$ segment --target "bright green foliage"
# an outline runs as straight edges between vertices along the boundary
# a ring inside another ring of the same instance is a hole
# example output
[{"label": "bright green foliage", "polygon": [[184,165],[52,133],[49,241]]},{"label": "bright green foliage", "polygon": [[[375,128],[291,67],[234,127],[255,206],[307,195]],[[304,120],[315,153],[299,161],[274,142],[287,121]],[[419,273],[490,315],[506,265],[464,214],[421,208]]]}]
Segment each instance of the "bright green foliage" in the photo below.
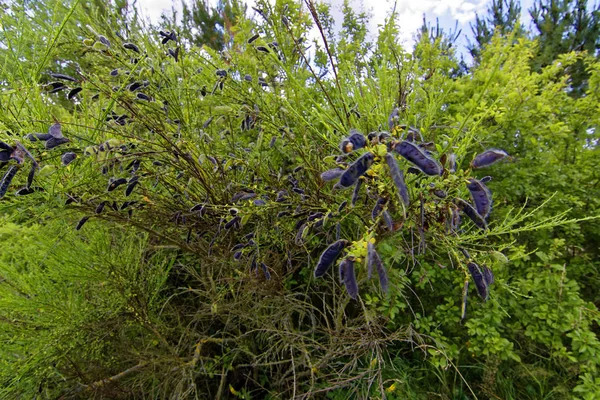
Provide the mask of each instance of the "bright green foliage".
[{"label": "bright green foliage", "polygon": [[[26,159],[1,203],[0,264],[2,299],[0,330],[4,343],[0,374],[5,395],[30,397],[40,389],[46,397],[99,398],[292,398],[302,395],[335,398],[425,398],[434,393],[445,398],[597,397],[598,351],[597,269],[599,197],[597,169],[600,68],[594,57],[569,52],[537,73],[529,67],[537,45],[518,36],[494,37],[481,54],[479,66],[459,77],[452,48],[424,33],[411,54],[399,45],[394,17],[383,26],[373,43],[366,42],[365,16],[345,6],[342,38],[336,35],[327,5],[258,1],[259,21],[240,18],[224,37],[225,50],[190,46],[185,31],[163,45],[157,31],[125,30],[118,19],[93,21],[76,5],[61,14],[63,26],[34,73],[5,68],[0,79],[8,85],[1,95],[0,141],[21,141],[41,165],[33,184],[44,189],[23,197],[14,193],[25,184],[31,161]],[[337,190],[320,179],[321,172],[338,166],[339,142],[353,127],[365,133],[388,130],[392,138],[352,153],[344,161],[351,163],[367,151],[375,155],[355,206],[339,207],[351,198],[351,190]],[[396,155],[409,189],[410,205],[400,203],[384,157],[407,132],[404,123],[420,129],[432,157],[446,167],[441,177],[407,174],[409,163]],[[457,197],[468,200],[467,178],[490,175],[494,203],[487,230],[480,230],[465,216],[458,232],[448,228]],[[338,228],[356,268],[360,298],[351,300],[337,278],[337,265],[321,279],[313,279],[313,269],[325,247],[336,240]],[[366,275],[367,241],[374,241],[387,269],[390,285],[387,295]],[[487,302],[480,301],[467,267],[467,251],[472,261],[490,267],[496,277]],[[71,101],[44,88],[49,72],[58,72],[75,76],[83,90]],[[586,96],[572,97],[564,70],[578,62],[590,71]],[[57,120],[69,142],[51,150],[24,137],[31,132],[45,132]],[[506,150],[512,157],[488,168],[475,171],[469,166],[475,155],[492,147]],[[372,210],[378,197],[388,198],[385,208],[394,223],[391,231]],[[15,65],[32,53],[1,49],[5,65]],[[3,15],[3,25],[30,25],[28,16]],[[460,319],[464,281],[470,281],[466,318]],[[65,168],[59,159],[68,150],[78,157]],[[15,38],[20,50],[37,38]],[[456,154],[456,173],[449,173],[449,155]],[[397,106],[399,119],[388,126],[388,115]],[[315,25],[320,37],[309,43],[309,29]],[[117,178],[128,181],[114,190],[106,189]],[[78,231],[74,229],[81,217],[91,217]],[[60,43],[69,44],[71,52],[60,52]],[[139,184],[126,193],[134,175]],[[134,42],[140,53],[122,46]]]}]

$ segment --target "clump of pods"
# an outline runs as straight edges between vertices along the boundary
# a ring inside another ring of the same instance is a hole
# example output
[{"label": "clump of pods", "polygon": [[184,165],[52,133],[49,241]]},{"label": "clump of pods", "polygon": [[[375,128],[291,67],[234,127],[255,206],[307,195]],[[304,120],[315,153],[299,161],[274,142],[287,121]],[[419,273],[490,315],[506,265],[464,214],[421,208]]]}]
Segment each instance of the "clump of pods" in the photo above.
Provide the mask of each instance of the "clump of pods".
[{"label": "clump of pods", "polygon": [[[399,140],[394,139],[388,132],[373,132],[366,137],[356,129],[351,129],[348,136],[342,139],[339,148],[344,155],[339,157],[337,161],[344,160],[345,156],[363,149],[367,150],[348,165],[342,164],[321,174],[321,179],[326,182],[337,181],[333,189],[346,189],[354,186],[351,201],[353,207],[357,201],[362,183],[369,180],[364,177],[372,166],[381,158],[393,183],[400,204],[408,208],[411,202],[408,188],[405,182],[405,175],[397,159],[396,155],[409,162],[408,173],[422,174],[433,177],[456,172],[456,157],[453,153],[442,156],[442,163],[426,149],[434,143],[424,143],[422,135],[417,129],[397,124],[397,113],[395,109],[389,117],[390,131],[405,131],[405,136]],[[492,206],[492,195],[486,184],[492,178],[487,176],[481,179],[469,178],[466,183],[472,202],[457,197],[450,201],[452,214],[449,220],[452,233],[458,234],[461,221],[460,213],[469,218],[478,229],[488,230],[488,220]],[[322,252],[314,271],[315,278],[322,277],[340,257],[339,268],[339,281],[344,285],[349,296],[355,300],[359,294],[355,271],[356,258],[349,251],[347,256],[341,257],[351,243],[347,240],[338,238]],[[469,259],[467,267],[480,297],[485,300],[489,297],[489,287],[493,282],[493,273],[487,266],[479,267],[476,263]],[[368,277],[371,277],[375,268],[379,277],[380,285],[384,292],[388,292],[389,282],[386,270],[374,244],[369,242],[367,246],[367,255]],[[474,170],[487,167],[510,156],[503,150],[489,149],[475,156],[469,166]],[[387,209],[389,196],[380,195],[370,215],[375,222],[381,215],[390,232],[397,230]],[[463,293],[463,317],[466,307],[467,280]],[[432,192],[439,198],[444,198],[448,195],[440,189]],[[371,146],[378,144],[386,144],[387,151],[383,152]],[[421,215],[423,212],[423,202],[421,197]]]}]

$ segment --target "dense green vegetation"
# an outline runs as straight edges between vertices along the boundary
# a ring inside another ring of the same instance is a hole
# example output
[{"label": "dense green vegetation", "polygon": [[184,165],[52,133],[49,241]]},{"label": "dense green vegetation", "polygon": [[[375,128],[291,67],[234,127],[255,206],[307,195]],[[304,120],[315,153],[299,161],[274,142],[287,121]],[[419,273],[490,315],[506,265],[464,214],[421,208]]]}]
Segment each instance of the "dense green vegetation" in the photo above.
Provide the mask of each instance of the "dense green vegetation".
[{"label": "dense green vegetation", "polygon": [[[480,46],[475,66],[465,71],[445,36],[423,30],[412,52],[398,44],[398,25],[393,13],[370,43],[366,29],[367,16],[345,5],[342,31],[336,34],[328,5],[259,1],[253,18],[244,17],[242,4],[222,2],[218,11],[191,5],[182,24],[165,19],[163,27],[143,27],[125,3],[42,1],[13,1],[1,14],[0,140],[11,147],[12,159],[0,159],[0,174],[17,171],[0,203],[0,398],[202,398],[593,399],[600,397],[599,293],[600,204],[599,145],[600,65],[596,54],[562,50],[546,63],[535,63],[541,44],[519,31],[500,30]],[[494,198],[487,229],[480,229],[463,214],[460,229],[451,227],[461,198],[471,202],[467,179],[487,177]],[[337,264],[320,279],[312,274],[324,249],[339,238],[349,241],[341,261],[353,256],[359,295],[354,300],[338,280]],[[442,174],[407,173],[411,164],[392,150],[412,132],[404,126],[418,128],[429,156],[445,168]],[[320,177],[324,171],[349,165],[369,151],[375,160],[362,180],[359,201],[350,205],[353,189],[338,190]],[[390,137],[338,159],[340,143],[353,128],[365,133],[388,131]],[[467,263],[489,266],[495,277],[487,302],[478,297]],[[367,243],[374,244],[388,273],[389,292],[367,273]],[[475,156],[490,148],[504,149],[511,156],[486,168],[471,168]],[[389,172],[390,155],[400,164],[411,200],[405,205]],[[224,27],[216,37],[205,37],[189,27],[211,18]],[[68,142],[57,145],[35,138],[58,122]],[[469,282],[466,315],[462,317],[464,283]],[[387,199],[382,213],[372,213],[380,198]],[[585,71],[574,83],[568,71]],[[64,153],[77,155],[69,164]]]}]

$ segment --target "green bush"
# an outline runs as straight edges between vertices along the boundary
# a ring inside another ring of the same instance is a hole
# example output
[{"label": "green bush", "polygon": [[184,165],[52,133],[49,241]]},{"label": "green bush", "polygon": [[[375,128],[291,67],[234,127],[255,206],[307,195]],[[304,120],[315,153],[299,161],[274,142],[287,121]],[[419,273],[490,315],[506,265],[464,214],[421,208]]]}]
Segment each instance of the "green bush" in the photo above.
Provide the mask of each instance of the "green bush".
[{"label": "green bush", "polygon": [[[85,398],[289,398],[307,396],[338,398],[427,398],[435,393],[445,398],[595,398],[599,348],[597,296],[598,188],[594,162],[598,157],[598,61],[583,54],[567,54],[537,74],[528,69],[534,42],[497,37],[484,49],[478,68],[457,77],[458,63],[448,48],[424,34],[411,53],[400,47],[393,15],[372,44],[366,40],[366,17],[345,6],[342,33],[336,38],[327,6],[259,2],[260,20],[241,18],[225,34],[225,51],[195,47],[153,27],[144,29],[118,12],[92,5],[47,8],[54,25],[13,5],[15,12],[2,14],[2,25],[31,33],[17,37],[5,31],[2,107],[0,141],[23,144],[37,161],[32,195],[17,196],[33,163],[26,156],[0,205],[3,220],[0,237],[2,363],[0,388],[4,397]],[[430,155],[445,167],[443,175],[406,174],[410,163],[394,155],[405,175],[411,203],[403,204],[385,159],[395,143],[409,134],[405,125],[419,128]],[[460,230],[448,229],[459,198],[470,200],[466,179],[490,175],[494,202],[488,229],[478,229],[465,215]],[[353,257],[358,282],[359,300],[352,300],[333,272],[314,280],[313,271],[323,250],[339,237],[348,241],[344,258]],[[338,190],[321,179],[321,172],[351,163],[368,151],[374,155],[355,206],[349,204],[352,190]],[[390,131],[387,143],[373,143],[338,162],[339,144],[352,128],[364,133]],[[588,95],[575,100],[561,71],[574,62],[586,63],[591,74]],[[491,268],[495,277],[488,302],[480,302],[466,264],[471,260]],[[387,294],[367,274],[368,243],[374,243],[386,267],[390,288]],[[486,169],[473,170],[470,164],[476,154],[493,147],[505,149],[511,157]],[[51,149],[25,135],[46,131],[57,121],[69,142]],[[385,198],[392,228],[373,209],[379,198]],[[50,81],[62,81],[70,88],[50,94]],[[78,155],[68,166],[60,165],[65,151]],[[465,319],[462,315],[464,287],[470,280]],[[76,83],[51,77],[50,72],[71,75]],[[316,25],[320,37],[311,42],[308,30]],[[456,173],[449,173],[451,154],[457,157]],[[53,38],[39,54],[44,38]],[[398,119],[388,122],[394,108]]]}]

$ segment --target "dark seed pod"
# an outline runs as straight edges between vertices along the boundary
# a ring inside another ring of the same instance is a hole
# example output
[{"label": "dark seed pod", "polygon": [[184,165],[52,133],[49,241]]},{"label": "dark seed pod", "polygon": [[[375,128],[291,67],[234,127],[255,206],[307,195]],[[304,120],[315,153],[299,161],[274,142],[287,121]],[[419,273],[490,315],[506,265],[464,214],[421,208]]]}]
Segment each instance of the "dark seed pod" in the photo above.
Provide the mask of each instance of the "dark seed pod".
[{"label": "dark seed pod", "polygon": [[483,266],[483,276],[487,286],[489,286],[494,283],[494,277],[493,273],[490,268],[484,265]]},{"label": "dark seed pod", "polygon": [[398,108],[394,108],[388,118],[388,126],[390,131],[394,130],[393,129],[396,125],[399,119],[399,110]]},{"label": "dark seed pod", "polygon": [[139,183],[138,180],[132,181],[134,182],[129,183],[126,189],[125,194],[126,197],[130,196],[137,184]]},{"label": "dark seed pod", "polygon": [[485,184],[478,180],[473,178],[470,178],[467,187],[470,192],[474,202],[477,211],[484,219],[487,218],[491,210],[492,202],[491,192],[490,191]]},{"label": "dark seed pod", "polygon": [[374,266],[377,271],[381,288],[384,293],[388,293],[389,287],[389,281],[388,277],[387,272],[380,257],[375,248],[374,244],[369,242],[367,246],[368,260],[368,277],[370,280]]},{"label": "dark seed pod", "polygon": [[476,169],[486,167],[491,165],[509,156],[504,150],[494,149],[490,149],[476,156],[471,163],[471,168]]},{"label": "dark seed pod", "polygon": [[57,93],[68,88],[66,85],[61,85],[51,89],[48,93],[52,94]]},{"label": "dark seed pod", "polygon": [[215,74],[220,77],[227,77],[227,71],[222,69],[219,69],[215,71]]},{"label": "dark seed pod", "polygon": [[77,82],[77,79],[71,76],[65,74],[57,73],[51,73],[49,74],[52,78],[57,79],[65,80],[73,82]]},{"label": "dark seed pod", "polygon": [[355,274],[354,267],[354,260],[347,258],[342,261],[340,267],[342,271],[343,280],[346,290],[348,294],[352,299],[356,300],[358,293],[358,287]]},{"label": "dark seed pod", "polygon": [[463,288],[462,296],[461,309],[461,320],[464,320],[466,317],[467,303],[468,293],[469,281],[465,280]]},{"label": "dark seed pod", "polygon": [[492,177],[490,176],[486,176],[482,178],[479,181],[483,183],[486,183],[491,181],[492,179]]},{"label": "dark seed pod", "polygon": [[423,152],[423,150],[413,143],[408,141],[403,141],[394,145],[393,150],[417,166],[422,171],[428,175],[441,175],[443,171],[442,166],[435,160]]},{"label": "dark seed pod", "polygon": [[101,214],[102,213],[107,202],[105,201],[101,201],[103,202],[99,203],[95,210],[96,215],[97,214]]},{"label": "dark seed pod", "polygon": [[236,252],[235,252],[233,256],[234,260],[239,261],[241,258],[243,253],[241,252],[243,251],[238,251]]},{"label": "dark seed pod", "polygon": [[142,83],[138,82],[134,82],[127,86],[128,91],[134,92],[141,88],[143,85]]},{"label": "dark seed pod", "polygon": [[339,178],[344,172],[344,170],[339,168],[335,168],[323,172],[320,176],[322,180],[326,182],[334,180]]},{"label": "dark seed pod", "polygon": [[68,153],[64,153],[61,157],[61,162],[63,166],[67,166],[68,165],[77,158],[77,155],[73,152],[66,152]]},{"label": "dark seed pod", "polygon": [[359,198],[360,193],[360,189],[362,185],[362,180],[360,179],[358,179],[355,185],[353,193],[351,200],[351,205],[354,207]]},{"label": "dark seed pod", "polygon": [[251,199],[256,197],[257,196],[256,193],[239,192],[235,194],[234,194],[232,198],[232,202],[235,203],[239,201],[242,201]]},{"label": "dark seed pod", "polygon": [[444,199],[443,198],[447,197],[447,193],[445,191],[438,189],[437,189],[433,191],[433,193],[436,197],[440,198]]},{"label": "dark seed pod", "polygon": [[123,46],[126,49],[134,51],[137,53],[140,53],[140,50],[137,45],[136,45],[132,43],[124,43]]},{"label": "dark seed pod", "polygon": [[344,153],[349,153],[356,150],[366,147],[367,140],[364,135],[355,129],[351,129],[350,132],[351,133],[349,137],[342,140],[340,146],[340,150]]},{"label": "dark seed pod", "polygon": [[263,200],[261,199],[257,199],[255,200],[254,200],[253,204],[256,206],[265,206],[266,204],[267,203]]},{"label": "dark seed pod", "polygon": [[396,230],[395,229],[393,221],[390,213],[386,210],[385,209],[382,213],[382,217],[386,225],[386,228],[390,231],[392,232]]},{"label": "dark seed pod", "polygon": [[30,171],[28,175],[27,184],[26,188],[30,188],[33,182],[36,170],[37,169],[35,164],[32,164]]},{"label": "dark seed pod", "polygon": [[317,264],[315,268],[314,273],[315,279],[323,276],[337,259],[345,247],[348,243],[348,240],[340,239],[327,247],[326,249],[321,255]]},{"label": "dark seed pod", "polygon": [[203,129],[206,129],[210,124],[213,120],[213,119],[212,115],[207,121],[205,121],[203,125]]},{"label": "dark seed pod", "polygon": [[104,36],[103,35],[99,35],[97,38],[99,42],[100,42],[108,47],[111,47],[110,41]]},{"label": "dark seed pod", "polygon": [[69,139],[62,137],[64,138],[58,138],[52,137],[45,142],[45,147],[48,151],[58,146],[66,143],[70,141]]},{"label": "dark seed pod", "polygon": [[12,153],[14,151],[14,147],[11,146],[4,142],[0,141],[0,149],[6,151],[10,151]]},{"label": "dark seed pod", "polygon": [[140,100],[149,101],[149,102],[152,101],[152,98],[149,96],[141,92],[139,92],[136,94],[136,98]]},{"label": "dark seed pod", "polygon": [[3,163],[10,161],[12,153],[12,151],[8,151],[5,150],[1,151],[0,152],[0,162]]},{"label": "dark seed pod", "polygon": [[229,221],[225,224],[224,228],[227,230],[228,230],[235,226],[236,225],[238,225],[241,220],[241,217],[239,216],[235,216]]},{"label": "dark seed pod", "polygon": [[339,221],[336,225],[335,230],[336,228],[336,241],[341,239],[341,225]]},{"label": "dark seed pod", "polygon": [[468,260],[472,259],[471,258],[470,254],[469,253],[466,249],[462,248],[459,248],[459,249],[467,259]]},{"label": "dark seed pod", "polygon": [[126,178],[120,178],[115,180],[108,184],[107,191],[110,192],[114,190],[119,186],[128,182]]},{"label": "dark seed pod", "polygon": [[351,186],[369,169],[372,164],[374,160],[374,156],[371,152],[366,153],[349,166],[340,177],[339,184],[342,187],[346,188]]},{"label": "dark seed pod", "polygon": [[471,204],[461,199],[457,198],[456,203],[459,207],[479,228],[484,230],[487,229],[487,224],[485,220],[477,211]]},{"label": "dark seed pod", "polygon": [[3,177],[3,178],[0,184],[0,199],[5,195],[12,181],[18,170],[18,167],[14,165],[11,165]]},{"label": "dark seed pod", "polygon": [[[128,208],[128,207],[133,205],[137,203],[137,201],[126,201],[121,205],[120,210],[124,210]],[[185,222],[185,217],[182,217],[182,221]]]},{"label": "dark seed pod", "polygon": [[482,272],[480,268],[477,264],[473,262],[468,262],[467,266],[470,273],[476,286],[477,291],[480,297],[485,301],[488,297],[488,289]]},{"label": "dark seed pod", "polygon": [[407,187],[404,181],[404,177],[402,171],[401,171],[395,158],[390,152],[385,155],[385,159],[390,171],[390,175],[398,191],[399,197],[402,202],[407,206],[409,205],[410,201]]},{"label": "dark seed pod", "polygon": [[248,39],[247,43],[250,44],[252,43],[260,37],[259,33],[255,34],[251,37]]},{"label": "dark seed pod", "polygon": [[113,76],[118,76],[119,72],[119,71],[118,67],[117,69],[113,69],[109,74],[109,75],[115,77]]},{"label": "dark seed pod", "polygon": [[89,216],[85,216],[78,222],[75,229],[78,230],[80,230],[90,217]]},{"label": "dark seed pod", "polygon": [[269,271],[267,265],[262,262],[261,261],[260,265],[263,272],[266,280],[270,280],[271,279],[271,275]]},{"label": "dark seed pod", "polygon": [[457,232],[461,222],[461,218],[457,208],[452,208],[451,214],[450,225],[450,231],[453,232]]},{"label": "dark seed pod", "polygon": [[252,82],[252,76],[248,74],[247,73],[244,77],[245,80],[249,82]]},{"label": "dark seed pod", "polygon": [[28,195],[33,193],[36,191],[41,189],[42,188],[34,187],[24,187],[20,189],[15,193],[18,196]]},{"label": "dark seed pod", "polygon": [[82,89],[81,87],[77,87],[72,89],[71,89],[67,95],[67,98],[70,100],[80,92],[82,91]]},{"label": "dark seed pod", "polygon": [[338,208],[338,213],[341,213],[345,208],[346,207],[348,202],[347,201],[343,201]]},{"label": "dark seed pod", "polygon": [[268,48],[264,46],[257,46],[256,49],[257,50],[264,53],[268,53],[270,52]]},{"label": "dark seed pod", "polygon": [[171,55],[175,60],[175,62],[178,62],[178,60],[180,48],[178,47],[174,50],[170,48],[168,50],[169,55]]},{"label": "dark seed pod", "polygon": [[372,210],[372,220],[376,220],[379,216],[383,210],[387,201],[387,199],[383,198],[379,198],[376,203],[373,209]]},{"label": "dark seed pod", "polygon": [[275,202],[284,202],[287,200],[288,196],[288,192],[286,190],[282,190],[277,193],[277,198],[276,196]]}]

